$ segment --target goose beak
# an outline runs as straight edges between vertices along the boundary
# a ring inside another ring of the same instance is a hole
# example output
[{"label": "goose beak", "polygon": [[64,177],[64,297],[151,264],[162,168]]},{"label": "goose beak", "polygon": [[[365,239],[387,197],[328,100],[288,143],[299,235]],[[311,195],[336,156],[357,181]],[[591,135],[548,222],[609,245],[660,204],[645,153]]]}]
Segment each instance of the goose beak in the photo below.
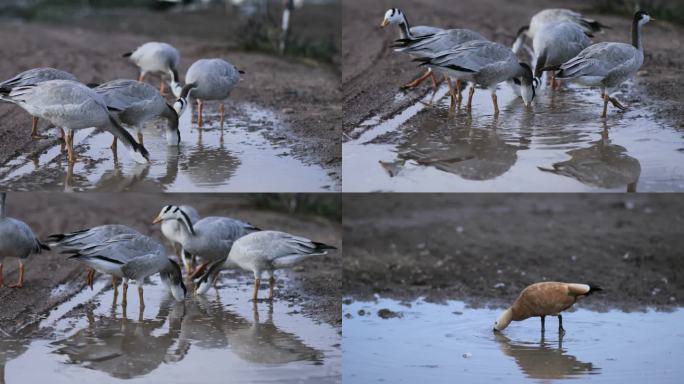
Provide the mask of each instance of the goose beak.
[{"label": "goose beak", "polygon": [[159,216],[157,216],[153,221],[153,222],[151,223],[156,224],[162,221],[161,217]]},{"label": "goose beak", "polygon": [[384,27],[388,25],[389,23],[390,22],[386,19],[383,19],[382,23],[379,25],[382,27]]}]

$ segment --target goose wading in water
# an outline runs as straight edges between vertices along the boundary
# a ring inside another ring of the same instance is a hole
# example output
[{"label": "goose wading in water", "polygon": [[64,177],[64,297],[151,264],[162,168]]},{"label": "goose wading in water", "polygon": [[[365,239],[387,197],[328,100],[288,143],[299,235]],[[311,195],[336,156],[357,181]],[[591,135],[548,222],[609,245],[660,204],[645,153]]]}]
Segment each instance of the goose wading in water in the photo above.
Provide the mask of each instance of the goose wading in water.
[{"label": "goose wading in water", "polygon": [[533,48],[536,56],[534,74],[534,78],[540,78],[544,71],[551,71],[551,83],[552,89],[560,88],[560,82],[556,82],[555,75],[555,71],[564,63],[578,54],[584,49],[591,44],[591,40],[582,29],[581,27],[571,22],[547,23],[535,36],[533,42]]},{"label": "goose wading in water", "polygon": [[274,270],[279,269],[290,268],[311,257],[324,255],[336,248],[332,246],[310,240],[306,238],[278,231],[259,231],[244,236],[236,240],[227,258],[214,262],[197,282],[197,294],[204,294],[215,282],[221,269],[236,265],[245,270],[252,271],[255,279],[253,295],[252,300],[257,301],[262,272],[267,272],[269,276],[269,300],[273,300],[273,292],[275,283]]},{"label": "goose wading in water", "polygon": [[612,42],[603,42],[591,45],[583,50],[576,56],[560,66],[560,70],[555,77],[559,79],[567,79],[586,86],[600,86],[603,102],[603,111],[601,117],[605,118],[607,114],[607,105],[609,101],[616,107],[623,111],[627,109],[615,98],[610,96],[610,92],[625,81],[635,76],[642,65],[644,59],[643,46],[641,40],[641,32],[643,25],[653,19],[645,11],[638,11],[634,15],[631,32],[632,36],[632,44]]},{"label": "goose wading in water", "polygon": [[[34,85],[44,81],[53,80],[68,80],[77,81],[77,78],[73,75],[64,71],[48,67],[43,67],[41,68],[36,68],[25,71],[11,78],[0,83],[0,89],[10,89],[19,86]],[[36,116],[32,116],[32,126],[31,137],[35,139],[41,139],[46,137],[38,134],[37,132],[38,120],[40,119]],[[60,127],[61,138],[64,139],[64,132]],[[5,100],[4,98],[0,97],[0,100]],[[11,100],[6,100],[11,102]]]},{"label": "goose wading in water", "polygon": [[76,159],[73,147],[73,136],[75,130],[95,127],[108,131],[123,143],[132,158],[138,163],[149,163],[149,153],[142,145],[137,143],[133,138],[115,119],[110,113],[104,100],[98,93],[83,84],[68,80],[51,80],[32,85],[20,86],[9,89],[0,87],[0,95],[11,100],[25,109],[31,114],[49,121],[56,126],[66,129],[67,133],[65,137],[69,163],[73,164]]},{"label": "goose wading in water", "polygon": [[570,22],[578,25],[591,38],[593,34],[603,32],[603,29],[611,28],[597,21],[587,17],[577,12],[568,9],[556,8],[545,9],[535,14],[530,20],[530,24],[522,27],[518,31],[517,36],[512,48],[515,53],[518,53],[524,45],[524,38],[534,39],[544,27],[550,24],[555,24],[563,22]]},{"label": "goose wading in water", "polygon": [[[180,132],[178,128],[178,115],[155,88],[148,84],[133,80],[113,80],[100,85],[93,89],[103,97],[108,108],[119,120],[123,125],[134,127],[137,133],[139,143],[143,145],[142,125],[146,122],[158,118],[163,118],[167,120],[166,137],[168,146],[178,146],[180,142]],[[112,148],[116,149],[118,139],[114,136]]]},{"label": "goose wading in water", "polygon": [[[177,220],[163,220],[161,223],[161,229],[162,233],[173,245],[178,257],[179,261],[183,263],[186,268],[186,272],[190,270],[190,265],[186,260],[192,257],[188,252],[184,250],[181,241],[181,222]],[[196,209],[187,205],[178,206],[188,217],[190,224],[195,225],[200,220],[200,216]]]},{"label": "goose wading in water", "polygon": [[108,274],[123,279],[123,291],[122,306],[127,306],[127,292],[129,280],[134,280],[138,286],[138,290],[140,307],[144,309],[143,286],[144,279],[159,272],[162,281],[170,290],[174,298],[178,301],[183,301],[186,291],[179,265],[165,255],[165,250],[162,244],[152,238],[139,234],[120,234],[106,240],[80,248],[66,250],[61,253],[71,254],[70,258],[84,264],[102,273]]},{"label": "goose wading in water", "polygon": [[[398,26],[400,39],[412,39],[434,34],[443,31],[444,29],[436,27],[426,26],[410,26],[407,18],[402,10],[398,8],[390,8],[385,14],[380,26],[383,28],[391,24]],[[430,76],[433,88],[435,90],[438,84],[432,70],[428,69],[425,73],[408,83],[402,86],[402,88],[412,88],[416,87]]]},{"label": "goose wading in water", "polygon": [[[116,224],[109,224],[67,233],[54,234],[49,236],[47,240],[48,244],[52,247],[59,247],[63,250],[77,250],[101,243],[118,235],[127,234],[141,235],[138,231],[128,226]],[[94,278],[95,269],[88,267],[88,272],[86,282],[92,290]],[[112,285],[115,290],[117,289],[116,276],[112,276]]]},{"label": "goose wading in water", "polygon": [[494,327],[494,331],[501,331],[507,327],[511,321],[521,321],[531,317],[541,317],[541,328],[543,333],[545,327],[545,316],[557,316],[559,321],[559,333],[564,335],[565,331],[562,325],[562,317],[561,312],[570,308],[579,298],[587,296],[598,291],[602,291],[602,288],[593,285],[557,282],[544,282],[533,284],[525,288],[513,304],[513,305],[504,311],[495,322]]},{"label": "goose wading in water", "polygon": [[[480,85],[490,90],[495,113],[499,113],[496,90],[499,83],[513,79],[520,83],[520,90],[523,102],[526,106],[530,106],[535,96],[535,81],[530,67],[526,63],[518,62],[514,53],[508,48],[498,43],[486,41],[470,41],[450,50],[441,52],[433,57],[415,59],[423,65],[437,69],[450,77]],[[469,92],[467,107],[470,111],[475,88],[471,86]]]},{"label": "goose wading in water", "polygon": [[220,113],[220,125],[223,129],[224,119],[224,106],[223,102],[230,94],[233,89],[240,80],[240,74],[246,73],[222,59],[215,58],[213,59],[201,59],[193,63],[187,71],[185,78],[185,84],[182,88],[179,98],[174,104],[174,108],[179,116],[184,112],[188,102],[187,100],[190,96],[197,100],[197,123],[200,128],[203,124],[203,101],[208,100],[220,100],[221,102],[219,109]]},{"label": "goose wading in water", "polygon": [[160,89],[160,93],[164,96],[165,78],[168,74],[171,80],[170,84],[172,92],[175,97],[179,97],[181,91],[181,87],[179,83],[178,72],[177,68],[180,60],[180,55],[177,49],[169,44],[161,42],[149,42],[142,45],[135,50],[124,54],[121,56],[130,58],[140,69],[139,81],[142,82],[147,73],[157,74],[161,76]]},{"label": "goose wading in water", "polygon": [[[488,41],[485,37],[478,33],[467,29],[448,29],[432,35],[426,35],[421,37],[402,39],[398,40],[392,46],[397,51],[407,53],[413,57],[415,61],[423,61],[434,57],[444,52],[455,49],[466,43],[474,41]],[[457,78],[455,90],[447,72],[443,71],[439,67],[427,66],[431,70],[437,70],[444,75],[447,81],[451,98],[453,104],[456,100],[461,101],[461,79]]]},{"label": "goose wading in water", "polygon": [[167,204],[160,212],[157,217],[153,220],[153,224],[162,223],[169,221],[176,222],[178,226],[178,231],[174,240],[181,244],[184,251],[201,258],[204,262],[191,273],[188,259],[184,257],[186,271],[194,276],[202,272],[207,265],[213,261],[225,259],[237,239],[252,232],[259,231],[260,229],[246,222],[226,217],[205,217],[193,224],[188,213],[181,207]]},{"label": "goose wading in water", "polygon": [[27,224],[19,220],[6,216],[6,192],[0,192],[0,287],[4,287],[3,269],[3,265],[5,257],[14,257],[19,259],[19,275],[16,283],[7,286],[11,288],[19,288],[23,287],[24,275],[24,265],[22,260],[27,258],[30,254],[40,253],[44,250],[51,250],[48,246],[41,243]]}]

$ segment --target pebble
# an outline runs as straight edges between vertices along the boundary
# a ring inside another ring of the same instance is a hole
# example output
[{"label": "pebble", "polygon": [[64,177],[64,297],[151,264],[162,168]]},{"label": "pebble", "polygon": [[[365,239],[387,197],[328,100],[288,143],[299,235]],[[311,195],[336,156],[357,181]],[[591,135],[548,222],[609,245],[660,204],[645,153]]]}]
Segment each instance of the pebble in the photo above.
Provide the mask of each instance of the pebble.
[{"label": "pebble", "polygon": [[463,358],[468,358],[472,357],[472,353],[468,352],[464,353],[463,356],[462,354]]}]

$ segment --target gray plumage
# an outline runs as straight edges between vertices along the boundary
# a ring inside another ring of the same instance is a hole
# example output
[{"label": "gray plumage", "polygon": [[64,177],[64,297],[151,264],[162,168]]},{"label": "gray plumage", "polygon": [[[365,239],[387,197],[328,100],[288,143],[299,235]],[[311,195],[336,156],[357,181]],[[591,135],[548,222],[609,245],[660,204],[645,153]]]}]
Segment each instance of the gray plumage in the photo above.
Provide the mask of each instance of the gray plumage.
[{"label": "gray plumage", "polygon": [[451,29],[449,30],[444,30],[435,34],[414,38],[409,38],[397,41],[393,46],[396,51],[407,53],[415,57],[430,57],[444,51],[454,49],[467,42],[474,41],[486,41],[487,39],[477,32],[466,29]]},{"label": "gray plumage", "polygon": [[542,10],[531,17],[529,28],[527,35],[532,39],[547,25],[551,23],[571,22],[581,27],[584,32],[592,34],[591,33],[601,32],[606,26],[597,21],[587,17],[577,12],[568,9],[556,8]]},{"label": "gray plumage", "polygon": [[123,143],[134,160],[143,163],[148,162],[148,153],[146,149],[135,141],[128,132],[117,123],[109,113],[104,99],[97,93],[83,84],[68,80],[51,80],[32,85],[17,86],[11,89],[0,88],[0,93],[22,107],[34,116],[46,119],[58,127],[62,127],[71,132],[80,129],[96,127],[108,131]]},{"label": "gray plumage", "polygon": [[69,233],[50,235],[47,240],[50,246],[60,247],[64,249],[79,249],[98,244],[103,242],[115,236],[123,234],[140,234],[138,231],[128,226],[116,224],[108,224]]},{"label": "gray plumage", "polygon": [[180,301],[185,296],[185,287],[182,281],[180,267],[166,256],[163,245],[150,237],[137,233],[123,233],[97,243],[92,243],[80,248],[71,248],[63,252],[71,254],[70,258],[78,261],[100,272],[124,279],[125,283],[129,280],[135,280],[138,286],[142,286],[144,278],[160,272],[162,279],[170,288],[175,298]]},{"label": "gray plumage", "polygon": [[279,231],[261,231],[248,234],[236,240],[226,260],[215,262],[200,279],[197,291],[199,294],[206,292],[216,278],[219,270],[234,264],[245,270],[252,271],[256,280],[260,278],[263,272],[267,272],[272,279],[273,273],[276,269],[293,267],[304,260],[314,256],[325,255],[328,251],[336,248],[325,244],[316,242],[306,238]]},{"label": "gray plumage", "polygon": [[188,214],[181,207],[169,205],[162,209],[155,222],[173,221],[180,224],[177,240],[182,246],[184,250],[209,262],[226,258],[236,239],[260,229],[250,224],[227,217],[206,217],[192,224]]},{"label": "gray plumage", "polygon": [[224,60],[216,58],[214,59],[201,59],[194,62],[186,72],[185,83],[181,97],[186,97],[189,95],[196,99],[205,100],[223,100],[227,98],[240,79],[240,72],[236,67]]},{"label": "gray plumage", "polygon": [[180,55],[177,49],[168,43],[158,42],[149,42],[140,46],[132,52],[122,55],[129,58],[140,68],[140,79],[142,80],[147,73],[157,74],[170,77],[172,90],[175,96],[179,97],[180,88],[177,68],[180,61]]},{"label": "gray plumage", "polygon": [[600,86],[604,100],[604,109],[603,116],[605,116],[608,100],[621,109],[625,109],[618,101],[609,95],[612,89],[636,75],[644,61],[643,47],[641,40],[641,32],[643,25],[650,20],[650,16],[643,11],[635,12],[632,25],[632,44],[609,42],[603,42],[591,45],[583,50],[575,57],[562,64],[556,77],[562,79],[569,79],[586,86]]},{"label": "gray plumage", "polygon": [[591,44],[591,40],[585,33],[579,25],[568,21],[559,23],[550,23],[543,27],[533,40],[533,49],[536,55],[535,73],[535,77],[540,77],[543,70],[553,70],[557,69],[564,63],[574,57]]},{"label": "gray plumage", "polygon": [[0,192],[0,262],[6,257],[13,257],[21,259],[25,259],[32,254],[39,253],[43,250],[49,250],[49,247],[41,243],[27,224],[22,221],[6,216],[6,192]]},{"label": "gray plumage", "polygon": [[94,89],[98,94],[102,96],[108,108],[117,116],[121,123],[134,127],[139,134],[143,124],[151,120],[164,117],[168,122],[166,132],[167,144],[172,145],[178,145],[180,141],[180,132],[178,128],[178,115],[155,88],[148,84],[133,80],[120,79],[107,82]]}]

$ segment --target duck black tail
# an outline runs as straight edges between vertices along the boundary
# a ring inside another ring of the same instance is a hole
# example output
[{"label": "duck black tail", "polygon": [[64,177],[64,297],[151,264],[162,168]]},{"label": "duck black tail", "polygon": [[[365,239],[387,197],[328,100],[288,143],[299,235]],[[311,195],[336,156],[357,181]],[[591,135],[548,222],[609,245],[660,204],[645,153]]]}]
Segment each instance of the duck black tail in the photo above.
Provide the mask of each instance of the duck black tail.
[{"label": "duck black tail", "polygon": [[588,284],[590,288],[586,295],[588,296],[589,295],[595,292],[603,291],[603,287],[602,289],[600,286],[593,284]]}]

